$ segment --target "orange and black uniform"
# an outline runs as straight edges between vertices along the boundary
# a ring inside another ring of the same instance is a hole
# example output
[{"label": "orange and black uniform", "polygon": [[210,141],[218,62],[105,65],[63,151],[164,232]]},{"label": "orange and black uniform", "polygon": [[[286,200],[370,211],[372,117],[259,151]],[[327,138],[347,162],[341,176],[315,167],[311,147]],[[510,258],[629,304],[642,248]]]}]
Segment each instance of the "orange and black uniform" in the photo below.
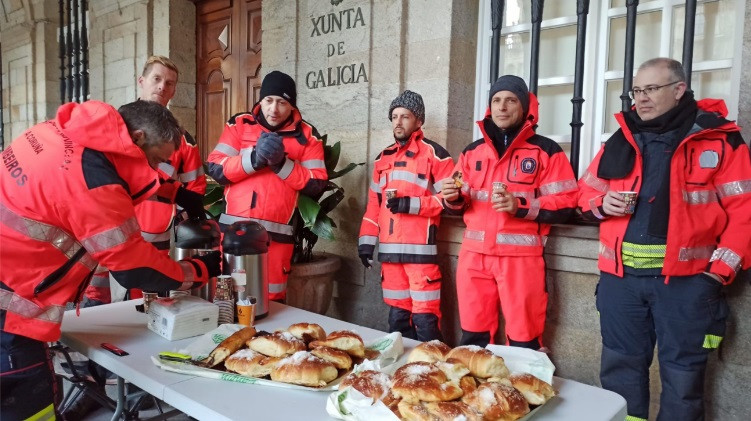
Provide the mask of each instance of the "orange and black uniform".
[{"label": "orange and black uniform", "polygon": [[[585,217],[600,221],[599,267],[601,274],[596,300],[602,333],[601,380],[603,387],[621,394],[627,400],[629,420],[646,420],[649,416],[649,369],[657,344],[662,390],[658,420],[687,419],[704,419],[704,380],[708,354],[718,347],[724,336],[728,308],[720,283],[705,273],[717,275],[728,285],[740,270],[751,266],[751,163],[748,146],[744,142],[735,123],[725,119],[727,110],[722,100],[707,99],[696,102],[690,92],[686,92],[676,107],[648,122],[641,121],[634,110],[616,115],[620,128],[604,145],[579,181],[580,191],[579,205]],[[605,215],[602,198],[610,191],[638,191],[635,213],[616,217]]]},{"label": "orange and black uniform", "polygon": [[[60,107],[55,119],[34,126],[22,134],[2,153],[3,163],[0,179],[0,317],[2,352],[0,381],[3,392],[3,417],[24,419],[35,415],[42,418],[53,414],[51,369],[45,358],[45,342],[58,340],[66,302],[79,303],[98,263],[110,268],[115,279],[125,287],[145,287],[157,289],[187,289],[207,281],[209,272],[202,262],[195,260],[176,262],[159,253],[141,237],[133,205],[155,193],[159,187],[158,174],[150,167],[143,151],[135,145],[119,113],[106,103],[90,101],[82,104],[66,104]],[[39,390],[51,396],[17,396],[26,392],[25,384],[51,382]]]},{"label": "orange and black uniform", "polygon": [[[437,245],[436,238],[442,208],[440,192],[443,181],[451,178],[453,162],[448,152],[440,145],[424,137],[422,130],[418,128],[402,146],[396,142],[381,152],[375,160],[366,211],[361,225],[358,246],[359,254],[372,256],[378,241],[378,259],[382,264],[382,288],[384,301],[393,308],[405,311],[392,311],[389,318],[390,330],[401,331],[406,336],[414,336],[411,332],[416,329],[416,338],[420,340],[431,340],[441,333],[437,329],[437,322],[440,317],[440,302],[441,274],[437,262]],[[397,189],[397,197],[409,197],[410,204],[408,213],[392,213],[386,206],[385,192],[389,189]],[[436,329],[429,327],[420,320],[427,315],[434,315]]]},{"label": "orange and black uniform", "polygon": [[226,213],[220,216],[219,223],[225,226],[240,220],[252,220],[262,225],[269,233],[271,240],[268,253],[269,298],[275,300],[283,300],[286,296],[286,281],[290,268],[293,249],[293,229],[290,223],[296,207],[298,195],[302,193],[312,196],[320,193],[325,186],[327,178],[322,142],[318,138],[314,128],[302,120],[298,110],[294,108],[288,122],[274,132],[283,138],[286,158],[280,168],[265,167],[257,171],[252,167],[251,156],[261,134],[271,131],[259,122],[260,104],[256,104],[251,112],[237,114],[229,119],[215,148],[208,157],[209,173],[218,183],[225,185]]},{"label": "orange and black uniform", "polygon": [[[506,336],[510,344],[536,349],[540,347],[545,321],[547,299],[543,250],[551,224],[565,221],[575,212],[577,187],[573,172],[565,154],[557,143],[535,133],[538,105],[535,94],[529,93],[529,112],[521,126],[508,132],[516,137],[507,139],[507,145],[500,155],[489,134],[499,130],[492,121],[489,107],[484,119],[477,122],[484,136],[466,147],[459,158],[455,169],[462,172],[464,179],[459,202],[445,203],[450,213],[463,213],[466,226],[459,257],[456,279],[460,319],[463,332],[462,343],[484,345],[492,341],[497,330],[499,304],[503,312]],[[517,199],[519,207],[515,214],[493,210],[491,200],[493,182],[503,182]]]}]

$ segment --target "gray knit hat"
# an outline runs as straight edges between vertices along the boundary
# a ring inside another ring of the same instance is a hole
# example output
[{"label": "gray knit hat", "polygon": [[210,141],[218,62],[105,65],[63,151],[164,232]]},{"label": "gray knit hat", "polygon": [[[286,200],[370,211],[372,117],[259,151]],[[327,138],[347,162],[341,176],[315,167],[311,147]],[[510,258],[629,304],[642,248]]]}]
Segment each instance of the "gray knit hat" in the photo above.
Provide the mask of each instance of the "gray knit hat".
[{"label": "gray knit hat", "polygon": [[406,90],[394,99],[391,104],[388,113],[388,119],[392,121],[392,113],[395,108],[401,107],[410,110],[418,120],[424,123],[425,119],[425,109],[423,100],[420,94],[408,90]]},{"label": "gray knit hat", "polygon": [[516,95],[522,105],[524,116],[526,117],[529,111],[529,91],[527,85],[523,79],[517,76],[511,75],[505,75],[498,78],[492,85],[490,89],[488,101],[489,101],[489,107],[492,100],[493,96],[500,91],[509,91]]}]

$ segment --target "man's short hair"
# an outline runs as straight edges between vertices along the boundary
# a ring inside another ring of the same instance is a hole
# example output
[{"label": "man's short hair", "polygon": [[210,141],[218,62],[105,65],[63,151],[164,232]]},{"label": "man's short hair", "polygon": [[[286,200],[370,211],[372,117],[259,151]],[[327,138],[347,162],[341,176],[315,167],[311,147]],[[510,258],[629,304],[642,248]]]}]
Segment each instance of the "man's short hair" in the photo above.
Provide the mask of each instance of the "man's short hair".
[{"label": "man's short hair", "polygon": [[160,64],[175,72],[179,78],[179,71],[175,63],[170,59],[164,56],[158,55],[154,55],[149,57],[144,65],[143,70],[141,76],[146,77],[154,64]]},{"label": "man's short hair", "polygon": [[177,120],[167,108],[156,102],[149,101],[138,100],[121,106],[118,111],[124,121],[129,132],[132,133],[136,130],[141,130],[146,134],[145,145],[150,146],[159,146],[170,142],[173,143],[176,149],[180,146],[182,134],[182,130]]},{"label": "man's short hair", "polygon": [[682,65],[679,61],[670,58],[662,57],[658,57],[646,61],[640,65],[638,71],[647,68],[664,66],[669,70],[674,81],[686,82],[686,77],[684,69]]}]

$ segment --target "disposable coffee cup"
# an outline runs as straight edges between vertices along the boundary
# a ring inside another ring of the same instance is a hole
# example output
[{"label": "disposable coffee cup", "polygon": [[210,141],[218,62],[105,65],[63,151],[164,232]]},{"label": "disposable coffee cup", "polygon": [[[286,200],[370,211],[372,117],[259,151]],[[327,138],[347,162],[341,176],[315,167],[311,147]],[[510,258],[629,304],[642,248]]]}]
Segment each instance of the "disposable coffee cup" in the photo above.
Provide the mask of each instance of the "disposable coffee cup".
[{"label": "disposable coffee cup", "polygon": [[[238,323],[245,326],[253,326],[254,324],[256,309],[256,303],[255,299],[250,299],[248,300],[238,301],[236,305]],[[250,302],[250,304],[246,303]]]},{"label": "disposable coffee cup", "polygon": [[393,189],[393,188],[391,189],[386,189],[385,191],[387,200],[389,199],[396,198],[397,196],[397,189]]},{"label": "disposable coffee cup", "polygon": [[507,189],[507,185],[505,183],[497,181],[496,181],[492,183],[492,187],[494,191],[501,190],[499,191],[504,191]]},{"label": "disposable coffee cup", "polygon": [[638,193],[634,191],[620,191],[619,193],[622,195],[625,203],[625,208],[624,213],[629,214],[634,214],[637,198]]}]

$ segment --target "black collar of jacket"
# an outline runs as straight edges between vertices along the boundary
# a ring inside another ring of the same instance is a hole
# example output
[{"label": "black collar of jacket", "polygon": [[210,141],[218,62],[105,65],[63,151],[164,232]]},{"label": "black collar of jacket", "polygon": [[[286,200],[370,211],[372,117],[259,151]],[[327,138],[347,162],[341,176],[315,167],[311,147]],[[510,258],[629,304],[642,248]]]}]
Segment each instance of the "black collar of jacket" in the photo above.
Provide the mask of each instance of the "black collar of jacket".
[{"label": "black collar of jacket", "polygon": [[[302,129],[302,120],[298,121],[291,130],[276,130],[268,124],[259,107],[259,112],[253,114],[253,122],[250,124],[259,124],[271,132],[274,132],[284,137],[293,137],[297,140],[299,144],[303,146],[307,144],[307,139]],[[292,113],[289,118],[283,123],[278,126],[280,127],[285,127],[294,118]]]}]

